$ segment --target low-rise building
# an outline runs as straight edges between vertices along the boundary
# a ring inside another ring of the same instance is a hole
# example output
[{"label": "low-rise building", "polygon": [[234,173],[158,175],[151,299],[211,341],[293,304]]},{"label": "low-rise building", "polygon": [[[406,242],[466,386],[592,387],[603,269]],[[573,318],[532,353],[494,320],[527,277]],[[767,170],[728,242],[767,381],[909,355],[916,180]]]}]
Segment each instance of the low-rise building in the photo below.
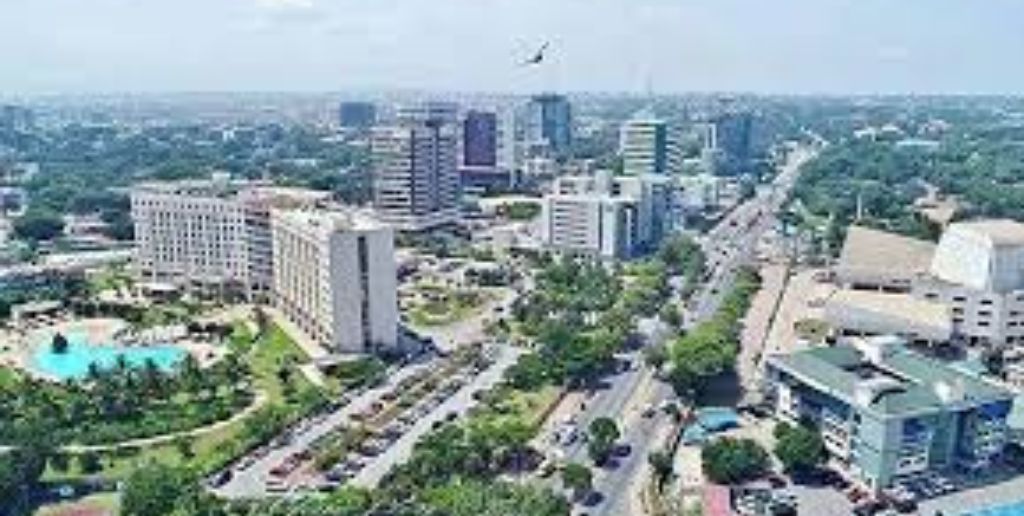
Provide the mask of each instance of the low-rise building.
[{"label": "low-rise building", "polygon": [[1007,418],[1013,406],[1014,393],[909,350],[897,336],[883,336],[866,339],[853,339],[832,347],[821,347],[785,355],[770,356],[766,361],[766,394],[773,404],[777,417],[783,421],[811,423],[820,430],[827,450],[834,463],[843,466],[849,475],[874,493],[926,472],[961,471],[984,471],[1002,452],[1008,436]]},{"label": "low-rise building", "polygon": [[998,345],[1024,343],[1024,224],[1008,220],[981,220],[951,223],[937,245],[927,242],[860,227],[850,227],[836,271],[837,282],[844,288],[908,294],[917,299],[947,306],[954,336],[972,343]]},{"label": "low-rise building", "polygon": [[591,176],[566,176],[558,178],[553,185],[552,192],[542,199],[541,234],[544,244],[550,248],[567,252],[590,254],[607,258],[628,258],[657,245],[668,227],[668,178],[661,176],[626,176],[612,177],[607,171]]},{"label": "low-rise building", "polygon": [[825,302],[823,313],[825,319],[840,335],[876,335],[889,334],[898,335],[912,341],[926,343],[939,343],[948,342],[953,334],[953,327],[948,307],[940,303],[916,298],[908,294],[881,293],[876,291],[848,290],[837,290]]}]

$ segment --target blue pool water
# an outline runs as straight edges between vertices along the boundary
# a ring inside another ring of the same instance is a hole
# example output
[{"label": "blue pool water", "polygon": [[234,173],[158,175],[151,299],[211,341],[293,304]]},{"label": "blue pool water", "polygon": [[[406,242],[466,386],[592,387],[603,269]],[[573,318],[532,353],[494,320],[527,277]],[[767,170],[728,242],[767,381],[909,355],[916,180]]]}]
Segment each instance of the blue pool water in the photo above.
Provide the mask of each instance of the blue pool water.
[{"label": "blue pool water", "polygon": [[698,422],[701,426],[710,431],[721,431],[739,426],[739,416],[734,409],[727,407],[705,407],[697,410],[696,414]]},{"label": "blue pool water", "polygon": [[961,516],[1024,516],[1024,501],[1011,504],[983,509],[962,514]]},{"label": "blue pool water", "polygon": [[85,333],[72,332],[66,335],[70,345],[66,352],[61,354],[53,353],[50,341],[40,342],[35,348],[32,359],[32,365],[38,371],[44,374],[61,380],[70,379],[81,379],[87,376],[90,365],[94,363],[101,369],[108,369],[114,367],[119,356],[123,355],[130,367],[142,367],[150,359],[163,371],[170,371],[184,358],[186,351],[175,346],[165,345],[118,347],[106,345],[93,345],[87,341]]},{"label": "blue pool water", "polygon": [[710,434],[718,432],[739,426],[739,416],[734,409],[727,407],[705,407],[697,410],[696,415],[696,422],[685,428],[681,435],[681,441],[685,444],[699,444],[705,442]]}]

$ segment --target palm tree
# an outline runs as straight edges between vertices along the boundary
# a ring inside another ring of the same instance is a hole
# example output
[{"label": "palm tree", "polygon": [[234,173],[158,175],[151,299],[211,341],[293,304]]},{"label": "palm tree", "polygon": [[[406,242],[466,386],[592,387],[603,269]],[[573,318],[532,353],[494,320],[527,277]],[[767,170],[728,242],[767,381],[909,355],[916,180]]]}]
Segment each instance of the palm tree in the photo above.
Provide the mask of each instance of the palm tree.
[{"label": "palm tree", "polygon": [[141,377],[142,383],[144,390],[152,396],[157,397],[163,392],[164,382],[163,374],[159,367],[153,359],[146,359],[142,368]]},{"label": "palm tree", "polygon": [[181,370],[181,377],[184,384],[184,388],[193,396],[203,389],[202,374],[198,362],[193,355],[189,354],[182,361],[180,366]]},{"label": "palm tree", "polygon": [[55,354],[62,354],[67,353],[69,346],[69,341],[62,333],[58,332],[53,335],[52,340],[52,352]]},{"label": "palm tree", "polygon": [[91,383],[97,384],[101,382],[104,376],[102,371],[99,366],[96,362],[92,362],[88,364],[87,371],[87,378]]}]

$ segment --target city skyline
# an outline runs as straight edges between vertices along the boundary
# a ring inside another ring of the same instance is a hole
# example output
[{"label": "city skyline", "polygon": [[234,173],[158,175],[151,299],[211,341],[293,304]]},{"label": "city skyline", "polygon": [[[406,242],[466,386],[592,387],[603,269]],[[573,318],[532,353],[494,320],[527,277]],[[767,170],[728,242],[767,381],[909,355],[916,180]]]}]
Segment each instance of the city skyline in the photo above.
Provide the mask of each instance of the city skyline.
[{"label": "city skyline", "polygon": [[[162,4],[99,0],[85,5],[67,0],[43,0],[6,6],[0,24],[0,56],[8,65],[0,73],[0,90],[9,95],[78,93],[171,92],[413,90],[521,93],[539,90],[677,93],[718,91],[786,94],[951,94],[1012,93],[1024,91],[1024,72],[1009,66],[1012,50],[1024,46],[1024,36],[1012,23],[1024,14],[1024,5],[1006,1],[987,2],[984,6],[957,0],[899,2],[813,2],[805,0],[770,5],[743,0],[719,2],[669,2],[662,0],[540,3],[536,0],[414,2],[409,0],[370,3],[346,0],[188,0]],[[546,40],[552,45],[542,66],[524,67],[520,62]]]}]

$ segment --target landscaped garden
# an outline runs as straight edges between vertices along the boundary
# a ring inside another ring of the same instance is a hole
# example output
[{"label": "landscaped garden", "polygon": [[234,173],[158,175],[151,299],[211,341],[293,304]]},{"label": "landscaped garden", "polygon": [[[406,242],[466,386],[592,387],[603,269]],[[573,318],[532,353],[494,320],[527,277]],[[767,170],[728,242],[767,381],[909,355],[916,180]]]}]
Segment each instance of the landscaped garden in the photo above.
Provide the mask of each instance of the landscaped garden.
[{"label": "landscaped garden", "polygon": [[484,290],[472,288],[453,288],[435,284],[424,283],[417,285],[416,291],[418,295],[410,310],[410,319],[415,326],[430,327],[443,326],[467,319],[472,313],[485,305],[492,295]]},{"label": "landscaped garden", "polygon": [[[94,370],[86,380],[57,383],[36,380],[7,369],[0,370],[0,419],[11,424],[0,425],[0,444],[18,447],[16,460],[45,464],[41,480],[51,483],[74,483],[85,478],[104,481],[124,480],[136,466],[154,461],[173,466],[186,466],[200,474],[213,473],[245,452],[279,434],[284,428],[324,404],[326,396],[302,375],[297,366],[308,359],[280,328],[268,324],[261,332],[239,323],[225,344],[230,350],[224,359],[203,370],[191,358],[169,373],[154,367],[132,368],[122,364],[110,370]],[[31,476],[37,474],[29,469],[19,474]]]}]

